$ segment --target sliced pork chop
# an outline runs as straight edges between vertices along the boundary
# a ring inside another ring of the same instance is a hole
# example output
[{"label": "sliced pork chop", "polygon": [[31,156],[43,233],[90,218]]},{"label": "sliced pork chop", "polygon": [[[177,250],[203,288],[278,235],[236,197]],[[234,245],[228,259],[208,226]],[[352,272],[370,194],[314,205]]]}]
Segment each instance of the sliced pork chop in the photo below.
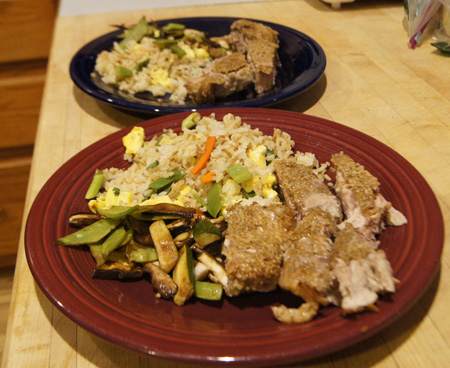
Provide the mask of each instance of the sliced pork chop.
[{"label": "sliced pork chop", "polygon": [[260,94],[273,88],[275,84],[275,80],[277,73],[277,68],[280,64],[279,57],[277,51],[279,47],[278,32],[262,24],[244,19],[241,19],[234,22],[231,26],[231,32],[227,38],[228,42],[233,49],[245,54],[248,62],[254,74],[254,84],[256,92]]},{"label": "sliced pork chop", "polygon": [[256,92],[260,94],[273,88],[275,84],[277,72],[277,68],[280,64],[277,51],[278,47],[277,43],[268,42],[265,40],[252,40],[248,42],[247,49],[247,60],[249,64],[254,72],[254,84]]},{"label": "sliced pork chop", "polygon": [[316,175],[311,167],[300,164],[293,159],[274,160],[276,175],[282,196],[288,205],[301,216],[304,216],[310,209],[319,208],[331,215],[336,222],[340,221],[342,214],[340,203],[338,199],[330,190],[323,180]]},{"label": "sliced pork chop", "polygon": [[251,21],[246,19],[239,19],[231,24],[231,31],[227,38],[227,42],[235,49],[239,52],[245,53],[247,50],[248,43],[253,40],[263,40],[270,43],[278,44],[278,32],[271,28],[264,25],[260,23]]},{"label": "sliced pork chop", "polygon": [[279,286],[284,289],[287,290],[300,297],[307,302],[311,302],[323,305],[328,305],[335,286],[334,277],[331,271],[330,265],[332,250],[332,246],[331,233],[336,229],[336,224],[333,218],[329,213],[317,208],[310,211],[302,219],[289,238],[284,247],[282,268],[279,281]]},{"label": "sliced pork chop", "polygon": [[331,263],[332,267],[332,271],[339,285],[339,289],[342,299],[340,305],[344,313],[355,313],[368,308],[374,308],[374,304],[378,299],[378,294],[383,293],[391,293],[395,292],[395,284],[396,280],[392,274],[392,269],[383,250],[375,250],[356,230],[351,223],[345,223],[345,226],[337,232],[333,246],[332,259]]},{"label": "sliced pork chop", "polygon": [[375,248],[379,246],[376,237],[384,228],[386,224],[399,226],[404,224],[408,221],[399,211],[393,208],[391,203],[385,200],[379,191],[380,187],[379,181],[361,165],[346,155],[342,153],[333,155],[331,160],[334,164],[336,171],[336,177],[335,190],[342,204],[346,218],[345,222],[351,223],[356,230]]},{"label": "sliced pork chop", "polygon": [[289,207],[277,204],[265,206],[253,204],[248,206],[236,205],[229,209],[227,217],[228,226],[225,237],[223,252],[225,259],[225,267],[228,277],[228,284],[223,286],[226,293],[229,297],[252,292],[266,292],[274,290],[277,286],[281,270],[282,258],[282,249],[289,236],[291,230],[295,225],[295,214]]},{"label": "sliced pork chop", "polygon": [[212,103],[217,98],[224,98],[236,92],[242,91],[251,85],[254,79],[254,73],[248,64],[244,55],[240,53],[236,53],[227,55],[215,60],[199,75],[193,78],[187,83],[186,87],[191,97],[195,103]]}]

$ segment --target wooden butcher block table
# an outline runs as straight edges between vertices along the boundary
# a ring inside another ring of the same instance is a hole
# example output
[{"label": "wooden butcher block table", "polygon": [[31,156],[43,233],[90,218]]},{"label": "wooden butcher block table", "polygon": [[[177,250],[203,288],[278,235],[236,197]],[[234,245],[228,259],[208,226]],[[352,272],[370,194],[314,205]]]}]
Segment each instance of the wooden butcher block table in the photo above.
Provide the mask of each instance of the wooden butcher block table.
[{"label": "wooden butcher block table", "polygon": [[[68,160],[89,145],[110,134],[145,120],[145,116],[127,112],[97,101],[74,86],[69,74],[69,64],[76,51],[90,41],[110,31],[113,24],[133,24],[143,15],[153,20],[203,16],[224,16],[250,18],[277,23],[303,32],[319,43],[325,51],[327,63],[324,75],[312,88],[289,100],[271,107],[303,113],[334,121],[369,135],[390,147],[410,162],[427,181],[438,200],[447,233],[450,222],[450,59],[436,52],[428,38],[414,51],[407,46],[408,38],[402,24],[404,9],[401,1],[358,1],[344,6],[338,11],[318,0],[285,0],[155,9],[142,11],[116,12],[91,15],[59,16],[56,23],[34,153],[16,269],[3,362],[3,367],[197,367],[193,362],[183,362],[183,358],[167,359],[141,354],[119,347],[78,326],[51,303],[36,284],[27,263],[24,241],[26,219],[32,204],[40,190],[55,171]],[[449,240],[446,236],[439,268],[426,291],[416,303],[385,329],[345,349],[315,358],[304,363],[291,362],[293,367],[443,367],[450,365],[450,267]]]}]

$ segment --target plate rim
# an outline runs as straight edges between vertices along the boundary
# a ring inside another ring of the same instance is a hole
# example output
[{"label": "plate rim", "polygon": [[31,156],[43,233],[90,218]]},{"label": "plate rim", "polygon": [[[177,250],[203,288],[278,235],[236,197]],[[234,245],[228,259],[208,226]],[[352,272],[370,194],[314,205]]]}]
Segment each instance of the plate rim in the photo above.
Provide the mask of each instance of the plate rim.
[{"label": "plate rim", "polygon": [[[315,352],[307,358],[313,358],[324,352],[328,354],[345,348],[376,334],[408,311],[427,290],[439,268],[440,257],[442,252],[444,231],[442,214],[435,195],[429,185],[423,177],[405,158],[383,143],[361,132],[354,129],[329,120],[305,114],[279,110],[256,108],[229,108],[227,109],[212,109],[211,111],[219,114],[230,112],[238,116],[248,115],[254,118],[255,114],[262,116],[269,121],[273,118],[274,123],[279,116],[295,120],[304,119],[309,122],[328,125],[339,129],[347,135],[356,132],[358,136],[370,142],[376,141],[383,148],[417,173],[421,186],[432,196],[428,198],[432,200],[431,206],[437,211],[434,227],[439,230],[436,241],[441,243],[439,249],[435,249],[435,258],[426,260],[430,264],[426,267],[428,271],[427,280],[422,280],[422,286],[420,292],[409,300],[404,308],[380,323],[355,341],[355,335],[346,340],[326,349],[319,343],[315,348]],[[27,220],[25,231],[25,248],[28,264],[37,284],[52,304],[77,324],[98,336],[115,344],[119,343],[109,336],[105,336],[105,332],[93,331],[85,323],[79,324],[79,316],[75,315],[73,311],[65,309],[43,283],[33,256],[30,250],[31,224],[34,220],[30,219],[39,204],[39,200],[45,192],[48,183],[56,177],[63,167],[67,167],[87,153],[93,151],[95,147],[104,142],[115,140],[133,127],[127,127],[98,140],[75,155],[54,172],[41,189],[32,204]],[[307,359],[297,357],[295,352],[290,355],[276,355],[268,353],[264,356],[258,357],[242,357],[231,362],[227,362],[212,358],[205,360],[205,356],[193,356],[179,355],[175,353],[155,352],[154,355],[161,358],[191,363],[206,364],[216,364],[229,363],[251,365],[258,364],[289,363],[301,361]],[[180,113],[148,120],[136,125],[145,126],[149,129],[153,128],[155,121],[171,121],[175,119],[181,120],[187,113]],[[124,344],[127,349],[143,354],[142,349]],[[205,115],[210,111],[206,110]]]},{"label": "plate rim", "polygon": [[[254,107],[269,106],[288,99],[307,90],[319,81],[324,74],[327,63],[327,59],[323,48],[310,36],[293,28],[281,24],[250,18],[244,18],[246,19],[264,24],[278,30],[282,30],[297,38],[307,43],[317,54],[318,63],[315,67],[307,70],[314,70],[316,74],[300,87],[292,88],[282,93],[269,94],[269,97],[256,100],[237,100],[236,103],[232,101],[223,106],[212,104],[208,104],[191,107],[180,105],[176,105],[162,106],[129,101],[121,98],[115,94],[110,93],[97,86],[91,79],[87,80],[81,70],[83,66],[83,59],[86,55],[91,56],[90,49],[96,45],[100,41],[104,42],[113,38],[115,34],[119,34],[120,30],[112,31],[99,36],[85,44],[75,53],[70,62],[69,67],[69,74],[74,84],[83,92],[97,100],[117,108],[123,109],[135,112],[148,113],[159,115],[163,114],[202,110],[216,108]],[[234,20],[243,19],[238,17],[202,16],[197,17],[182,17],[158,20],[155,22],[158,24],[164,24],[169,22],[204,21],[216,20],[230,23]],[[280,91],[287,90],[284,86]],[[88,71],[92,73],[93,69]]]}]

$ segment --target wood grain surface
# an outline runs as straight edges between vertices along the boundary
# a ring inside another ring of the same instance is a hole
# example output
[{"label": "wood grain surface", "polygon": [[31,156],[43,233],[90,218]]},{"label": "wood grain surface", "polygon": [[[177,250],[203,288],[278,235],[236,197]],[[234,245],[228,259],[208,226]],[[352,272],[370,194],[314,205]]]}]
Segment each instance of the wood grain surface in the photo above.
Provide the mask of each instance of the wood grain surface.
[{"label": "wood grain surface", "polygon": [[[124,112],[97,102],[74,87],[68,73],[68,65],[75,52],[87,42],[109,31],[112,24],[131,24],[144,14],[149,18],[158,19],[192,16],[239,16],[275,22],[297,29],[309,35],[323,47],[327,56],[327,65],[324,77],[308,91],[274,107],[306,113],[335,121],[364,132],[385,143],[410,161],[426,179],[436,194],[443,213],[447,234],[450,226],[450,118],[450,59],[436,52],[427,38],[416,51],[407,47],[408,37],[402,25],[404,11],[401,1],[377,1],[361,0],[345,5],[337,12],[318,0],[286,0],[251,3],[203,6],[116,13],[76,17],[60,17],[57,21],[51,51],[24,218],[39,190],[58,167],[83,148],[108,134],[143,120],[145,117]],[[185,368],[194,366],[137,355],[107,343],[78,327],[51,305],[34,283],[24,256],[24,245],[21,239],[19,250],[2,367],[156,367]],[[429,289],[414,307],[384,331],[357,345],[294,367],[446,367],[450,361],[450,321],[448,314],[450,295],[449,240],[446,236],[440,271]]]}]

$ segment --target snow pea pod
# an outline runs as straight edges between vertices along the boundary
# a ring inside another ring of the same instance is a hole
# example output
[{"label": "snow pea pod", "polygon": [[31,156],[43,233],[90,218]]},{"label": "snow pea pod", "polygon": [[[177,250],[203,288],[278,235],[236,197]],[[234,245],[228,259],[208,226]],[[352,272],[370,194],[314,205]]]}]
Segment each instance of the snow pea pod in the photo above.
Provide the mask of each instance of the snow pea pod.
[{"label": "snow pea pod", "polygon": [[107,255],[122,244],[127,235],[127,233],[126,229],[122,226],[111,233],[102,244],[102,254]]},{"label": "snow pea pod", "polygon": [[221,195],[222,190],[222,186],[221,182],[216,182],[207,193],[207,210],[210,214],[212,217],[216,218],[222,207],[223,201],[223,199]]},{"label": "snow pea pod", "polygon": [[115,219],[124,218],[128,215],[135,211],[136,207],[137,206],[114,206],[114,207],[103,209],[98,209],[98,213],[107,218],[111,218]]},{"label": "snow pea pod", "polygon": [[119,225],[122,220],[120,219],[114,219],[104,218],[71,234],[60,238],[56,240],[56,244],[68,246],[75,246],[85,244],[93,244],[97,243],[105,237],[115,228]]},{"label": "snow pea pod", "polygon": [[96,171],[94,175],[90,185],[86,193],[85,198],[86,199],[92,199],[96,197],[100,190],[103,185],[103,184],[105,177],[103,171]]}]

